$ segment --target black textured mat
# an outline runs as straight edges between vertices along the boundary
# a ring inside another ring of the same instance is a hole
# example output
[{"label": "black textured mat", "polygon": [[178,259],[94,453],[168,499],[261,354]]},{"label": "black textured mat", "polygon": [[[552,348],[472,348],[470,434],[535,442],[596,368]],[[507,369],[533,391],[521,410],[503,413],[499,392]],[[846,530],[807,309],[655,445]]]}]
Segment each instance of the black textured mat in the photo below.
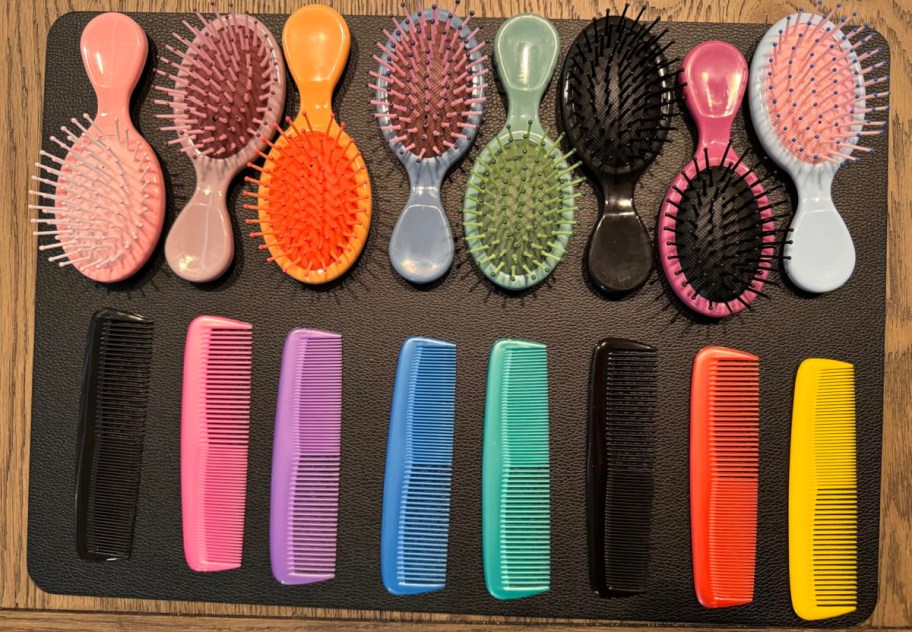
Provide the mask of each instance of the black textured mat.
[{"label": "black textured mat", "polygon": [[[811,298],[786,287],[769,287],[770,300],[759,300],[752,312],[716,323],[699,321],[677,306],[654,272],[649,284],[625,300],[607,301],[585,283],[582,262],[587,237],[595,221],[596,198],[588,183],[567,258],[540,288],[510,296],[483,280],[462,243],[461,204],[469,162],[504,123],[502,97],[492,89],[485,123],[472,153],[444,185],[444,201],[459,244],[455,268],[436,286],[418,290],[394,275],[386,251],[394,222],[407,197],[407,178],[374,125],[367,86],[371,50],[389,18],[349,17],[354,46],[335,106],[366,158],[373,184],[375,221],[363,257],[347,277],[328,288],[306,288],[268,264],[242,222],[239,178],[228,207],[236,210],[237,261],[223,280],[197,288],[170,273],[160,247],[148,267],[128,282],[106,287],[38,258],[27,568],[39,587],[54,593],[388,610],[788,626],[802,624],[791,610],[788,585],[787,515],[789,434],[793,377],[801,359],[814,355],[848,360],[857,366],[859,491],[859,604],[857,612],[822,624],[844,625],[863,621],[876,605],[883,380],[887,199],[887,137],[876,139],[877,152],[840,172],[832,192],[855,239],[859,261],[853,278],[832,294]],[[712,343],[757,353],[763,361],[759,533],[755,603],[742,607],[709,611],[697,603],[692,586],[688,494],[688,417],[690,370],[695,352]],[[592,346],[605,336],[629,337],[659,349],[661,394],[651,575],[648,594],[616,600],[602,600],[590,592],[587,573],[584,476],[588,371]],[[508,603],[489,597],[483,581],[480,506],[482,427],[487,355],[499,337],[525,337],[549,345],[552,478],[552,590],[547,594]],[[337,579],[312,586],[287,587],[274,582],[268,560],[268,515],[273,419],[282,344],[288,330],[302,326],[332,329],[344,335],[344,411]],[[231,316],[254,324],[254,391],[243,568],[212,574],[193,573],[183,562],[180,514],[180,398],[184,337],[189,320],[202,313]],[[448,578],[445,590],[423,596],[394,597],[381,586],[379,549],[386,434],[398,349],[409,335],[432,335],[457,342],[457,404]],[[91,315],[102,306],[136,312],[156,321],[155,344],[143,473],[132,560],[93,564],[77,557],[74,536],[74,488],[78,407],[85,337]],[[62,16],[49,33],[43,133],[45,139],[73,116],[94,112],[95,101],[78,56],[79,35],[92,13]],[[136,14],[151,40],[150,64],[135,94],[134,117],[162,161],[169,193],[166,231],[194,189],[191,161],[166,144],[173,136],[159,133],[153,115],[166,110],[149,102],[155,55],[180,27],[180,14]],[[651,232],[665,187],[693,152],[692,129],[676,114],[673,140],[640,182],[636,202]],[[749,57],[766,26],[672,23],[670,57],[680,57],[700,41],[716,38],[734,42]],[[584,24],[580,21],[557,21],[565,50]],[[753,144],[739,115],[733,146],[740,151]],[[553,81],[542,118],[556,124]],[[279,37],[285,16],[260,16]],[[478,20],[489,42],[501,20]],[[287,112],[296,112],[296,91],[290,86]]]}]

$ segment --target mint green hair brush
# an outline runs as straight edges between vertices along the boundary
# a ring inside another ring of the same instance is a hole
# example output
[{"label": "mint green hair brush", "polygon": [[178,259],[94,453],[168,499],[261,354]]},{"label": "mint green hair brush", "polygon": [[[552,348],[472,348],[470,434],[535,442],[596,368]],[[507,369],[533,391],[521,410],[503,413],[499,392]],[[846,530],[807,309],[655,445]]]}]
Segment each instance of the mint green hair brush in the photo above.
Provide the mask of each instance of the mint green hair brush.
[{"label": "mint green hair brush", "polygon": [[494,55],[500,81],[505,90],[508,106],[506,126],[483,148],[472,169],[465,194],[463,227],[469,251],[486,277],[504,289],[521,290],[536,285],[549,275],[564,256],[569,238],[573,231],[577,181],[572,178],[573,165],[567,163],[573,152],[563,154],[559,148],[560,138],[554,141],[547,137],[538,117],[541,101],[553,75],[560,52],[560,37],[549,21],[538,15],[522,14],[503,23],[494,38]]}]

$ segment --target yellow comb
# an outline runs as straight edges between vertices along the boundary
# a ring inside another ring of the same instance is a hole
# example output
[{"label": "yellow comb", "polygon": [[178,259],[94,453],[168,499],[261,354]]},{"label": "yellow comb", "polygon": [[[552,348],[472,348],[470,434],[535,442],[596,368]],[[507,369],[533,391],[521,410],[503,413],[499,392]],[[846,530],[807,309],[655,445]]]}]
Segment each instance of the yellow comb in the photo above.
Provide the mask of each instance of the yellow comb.
[{"label": "yellow comb", "polygon": [[857,602],[857,499],[854,366],[837,360],[813,358],[802,361],[796,376],[792,423],[789,498],[789,558],[791,599],[796,614],[806,620],[818,620],[838,616],[855,611]]}]

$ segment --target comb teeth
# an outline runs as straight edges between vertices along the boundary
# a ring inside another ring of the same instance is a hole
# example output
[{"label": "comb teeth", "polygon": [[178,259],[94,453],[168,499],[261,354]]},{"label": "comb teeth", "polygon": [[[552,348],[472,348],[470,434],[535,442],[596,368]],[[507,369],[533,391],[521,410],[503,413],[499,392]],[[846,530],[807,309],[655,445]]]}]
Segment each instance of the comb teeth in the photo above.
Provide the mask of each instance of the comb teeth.
[{"label": "comb teeth", "polygon": [[252,366],[252,328],[250,324],[214,316],[199,316],[189,325],[185,349],[181,449],[182,493],[182,511],[185,557],[190,568],[197,571],[216,571],[238,568],[241,563],[245,509]]},{"label": "comb teeth", "polygon": [[485,412],[483,468],[483,505],[482,522],[485,578],[488,591],[497,599],[513,599],[547,592],[550,587],[550,477],[547,348],[541,343],[518,340],[499,340],[492,349],[489,365]]},{"label": "comb teeth", "polygon": [[273,454],[270,523],[270,548],[273,574],[282,584],[306,584],[327,580],[335,577],[339,488],[342,398],[342,339],[340,334],[310,329],[298,329],[289,333],[285,343],[278,396]]},{"label": "comb teeth", "polygon": [[846,18],[838,18],[831,13],[824,16],[800,12],[784,19],[785,24],[766,53],[766,64],[763,69],[769,118],[782,146],[797,160],[813,164],[840,164],[849,159],[858,160],[851,155],[856,151],[868,153],[874,149],[856,145],[860,136],[881,134],[885,121],[871,121],[867,114],[886,111],[887,105],[872,107],[870,101],[880,101],[888,96],[886,75],[874,78],[874,74],[884,66],[886,62],[864,63],[879,50],[864,52],[860,50],[874,35],[865,33],[864,25],[845,32],[841,30],[846,24]]},{"label": "comb teeth", "polygon": [[140,482],[152,352],[153,323],[140,316],[102,309],[93,316],[89,328],[80,412],[80,443],[76,495],[76,530],[77,550],[84,559],[105,561],[129,558],[132,552],[133,534]]},{"label": "comb teeth", "polygon": [[169,107],[172,113],[155,115],[166,122],[161,131],[177,133],[177,138],[170,143],[181,143],[181,150],[195,158],[201,155],[223,160],[245,149],[254,138],[263,134],[280,115],[272,102],[273,91],[280,80],[280,66],[273,43],[259,31],[266,29],[250,15],[232,13],[210,20],[197,13],[201,26],[195,26],[184,20],[184,25],[194,38],[190,41],[176,33],[172,34],[179,46],[165,45],[165,49],[178,60],[159,58],[168,70],[156,69],[157,74],[173,83],[173,88],[156,85],[154,89],[168,98],[153,100],[155,104]]},{"label": "comb teeth", "polygon": [[814,358],[803,361],[796,376],[790,459],[789,526],[790,580],[793,606],[797,615],[809,621],[829,618],[855,611],[857,604],[857,490],[856,467],[855,386],[853,365],[834,360]]},{"label": "comb teeth", "polygon": [[381,130],[395,151],[402,155],[410,153],[419,159],[437,157],[456,146],[467,147],[476,134],[485,100],[483,76],[488,72],[483,63],[488,57],[480,54],[485,44],[475,40],[478,29],[468,26],[474,11],[464,20],[449,11],[440,9],[435,6],[405,15],[401,22],[394,18],[394,32],[384,31],[388,38],[384,44],[377,42],[378,52],[371,57],[379,64],[378,71],[369,73],[375,82],[369,86],[376,93],[371,103],[376,107]]},{"label": "comb teeth", "polygon": [[390,421],[384,491],[381,552],[383,582],[388,591],[397,595],[419,594],[443,589],[446,579],[454,423],[456,348],[454,344],[430,338],[408,338],[400,352]]},{"label": "comb teeth", "polygon": [[706,347],[698,353],[694,362],[691,398],[691,515],[695,589],[700,603],[709,609],[750,603],[753,599],[756,552],[758,475],[759,461],[759,358],[746,352],[718,347]]},{"label": "comb teeth", "polygon": [[90,279],[101,282],[116,282],[131,276],[148,260],[158,240],[163,218],[163,188],[158,164],[148,147],[136,131],[131,134],[129,121],[114,120],[111,132],[102,131],[88,114],[84,114],[81,121],[76,118],[69,119],[73,127],[62,126],[63,140],[53,135],[49,140],[67,153],[63,159],[43,150],[36,165],[41,172],[31,179],[53,189],[52,193],[30,190],[37,202],[28,206],[45,214],[31,222],[48,227],[33,234],[40,236],[53,236],[53,243],[38,246],[40,251],[54,251],[48,260],[62,267],[72,265]]},{"label": "comb teeth", "polygon": [[593,590],[603,597],[627,596],[645,592],[648,583],[654,482],[654,444],[658,372],[656,349],[628,340],[608,338],[600,342],[594,350],[591,368],[587,479],[590,582]]},{"label": "comb teeth", "polygon": [[569,166],[565,160],[574,153],[562,154],[559,148],[563,135],[553,143],[544,136],[510,130],[505,134],[496,136],[475,164],[467,184],[464,208],[464,224],[468,249],[483,272],[494,282],[509,289],[522,289],[542,281],[562,259],[575,222],[573,218],[576,210],[574,186],[582,180],[572,180],[571,172],[579,165]]},{"label": "comb teeth", "polygon": [[626,17],[626,5],[621,15],[596,19],[577,37],[567,55],[564,68],[564,92],[561,101],[567,131],[571,141],[583,155],[591,157],[601,168],[612,171],[639,168],[653,161],[667,140],[674,87],[668,73],[671,63],[665,59],[664,53],[673,42],[664,40],[667,29],[657,30],[658,19],[648,24],[640,22],[645,6],[634,19]]},{"label": "comb teeth", "polygon": [[244,205],[245,209],[258,211],[260,218],[247,220],[247,224],[260,224],[260,230],[249,235],[254,238],[263,237],[264,243],[259,248],[269,250],[271,255],[268,261],[277,263],[284,272],[305,283],[322,283],[335,279],[353,265],[363,248],[370,223],[370,184],[361,154],[350,137],[344,132],[345,126],[336,124],[332,116],[326,129],[314,129],[306,113],[302,116],[306,127],[300,127],[288,117],[289,130],[282,130],[276,126],[281,135],[266,158],[261,179],[247,177],[244,181],[258,185],[258,191],[244,191],[245,196],[258,200],[256,204]]}]

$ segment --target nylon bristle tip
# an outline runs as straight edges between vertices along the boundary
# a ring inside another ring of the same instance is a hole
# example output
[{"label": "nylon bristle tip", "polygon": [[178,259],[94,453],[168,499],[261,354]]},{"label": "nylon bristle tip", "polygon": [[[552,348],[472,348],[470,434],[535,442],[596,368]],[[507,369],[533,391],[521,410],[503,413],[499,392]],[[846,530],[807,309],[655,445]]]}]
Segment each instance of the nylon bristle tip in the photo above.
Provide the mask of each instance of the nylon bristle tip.
[{"label": "nylon bristle tip", "polygon": [[879,51],[868,46],[874,35],[863,25],[851,28],[846,25],[846,18],[838,18],[832,11],[824,15],[800,12],[786,21],[767,54],[766,75],[766,102],[773,129],[790,155],[800,161],[816,165],[830,163],[839,165],[848,160],[856,160],[855,152],[870,153],[873,149],[858,144],[862,137],[881,134],[886,123],[882,120],[872,120],[872,115],[886,110],[888,76],[880,72],[887,63],[870,61]]},{"label": "nylon bristle tip", "polygon": [[48,260],[62,267],[72,265],[89,278],[103,282],[119,281],[135,272],[149,257],[161,230],[164,193],[157,162],[140,136],[130,132],[129,122],[122,126],[114,120],[114,134],[105,134],[86,113],[81,119],[71,118],[72,127],[61,126],[62,138],[51,136],[49,140],[65,152],[64,159],[42,149],[38,163],[39,174],[31,177],[43,190],[30,190],[36,201],[28,207],[43,213],[31,222],[42,226],[34,235],[53,238],[53,243],[39,245],[39,251],[53,251]]},{"label": "nylon bristle tip", "polygon": [[484,65],[487,56],[481,54],[485,43],[476,41],[478,29],[469,25],[472,16],[464,19],[435,5],[393,20],[393,31],[383,30],[388,40],[377,43],[378,51],[372,57],[379,65],[378,71],[369,73],[373,80],[370,87],[376,94],[371,102],[376,108],[382,132],[396,151],[414,156],[420,160],[440,156],[455,146],[466,147],[476,134],[485,100]]},{"label": "nylon bristle tip", "polygon": [[177,137],[171,144],[181,144],[180,149],[192,158],[207,156],[217,159],[226,159],[238,153],[263,132],[264,122],[277,118],[270,100],[275,93],[280,71],[271,45],[258,31],[259,23],[248,15],[232,13],[208,19],[197,12],[198,25],[182,19],[190,39],[178,33],[172,34],[178,45],[165,44],[168,55],[160,58],[165,70],[157,69],[158,74],[172,83],[171,87],[158,85],[153,88],[167,98],[155,99],[154,103],[170,108],[171,113],[155,115],[165,122],[162,131],[176,133]]}]

